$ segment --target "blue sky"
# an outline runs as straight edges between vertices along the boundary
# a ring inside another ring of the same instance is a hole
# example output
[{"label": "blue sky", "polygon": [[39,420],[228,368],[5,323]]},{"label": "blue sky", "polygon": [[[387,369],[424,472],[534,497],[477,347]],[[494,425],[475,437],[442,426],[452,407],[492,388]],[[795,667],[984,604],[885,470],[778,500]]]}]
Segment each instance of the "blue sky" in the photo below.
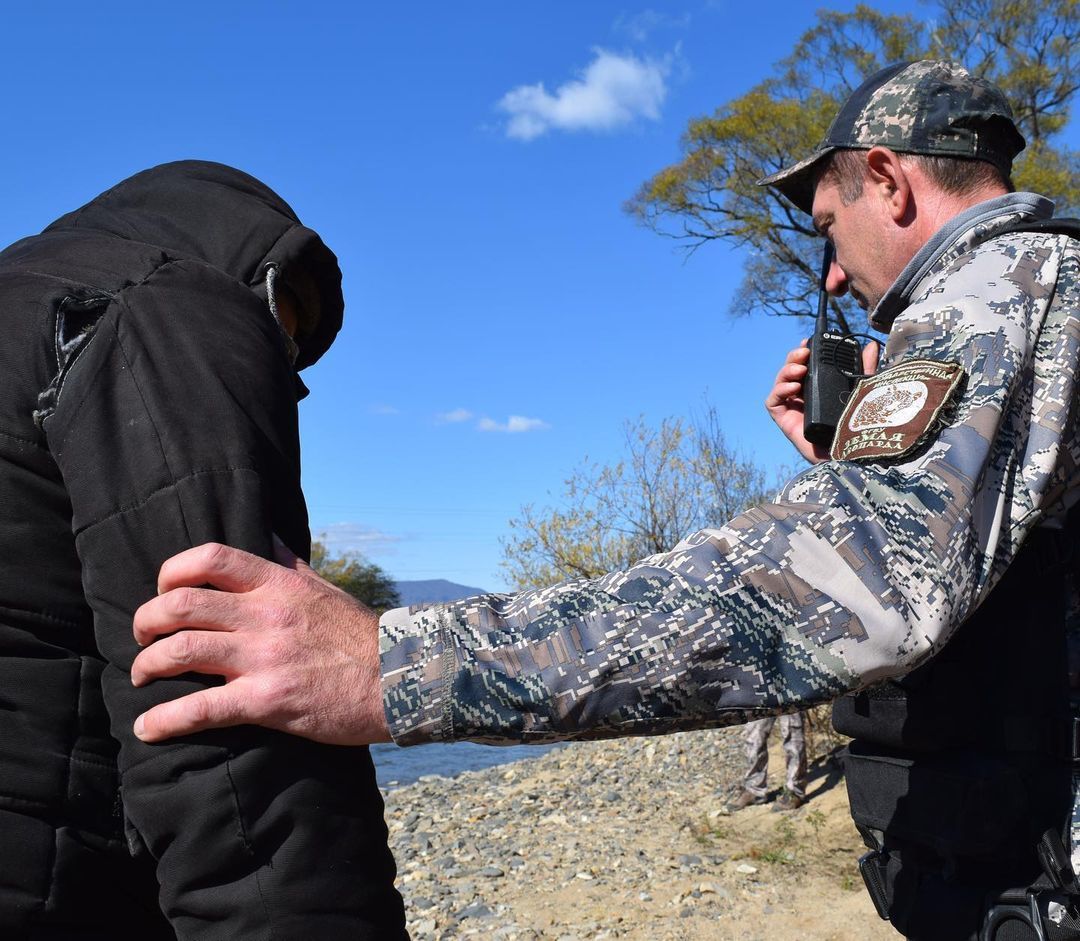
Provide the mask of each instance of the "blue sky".
[{"label": "blue sky", "polygon": [[[716,403],[731,441],[770,467],[793,459],[760,407],[779,362],[803,333],[794,321],[729,318],[741,259],[712,245],[688,259],[671,243],[636,225],[620,208],[645,178],[678,157],[678,139],[689,117],[709,112],[762,78],[813,21],[814,4],[781,0],[763,4],[708,0],[671,4],[610,2],[217,3],[172,6],[138,3],[24,5],[6,12],[2,43],[7,145],[0,154],[5,193],[0,239],[4,244],[36,230],[131,173],[166,160],[193,157],[229,162],[261,178],[280,192],[340,256],[348,304],[345,329],[327,356],[304,376],[313,393],[301,406],[305,486],[314,533],[326,533],[333,549],[359,549],[399,579],[442,578],[490,589],[504,588],[499,540],[523,503],[551,503],[569,472],[584,459],[614,461],[621,452],[623,422],[641,414],[651,422]],[[900,2],[875,4],[888,12],[915,7]]]}]

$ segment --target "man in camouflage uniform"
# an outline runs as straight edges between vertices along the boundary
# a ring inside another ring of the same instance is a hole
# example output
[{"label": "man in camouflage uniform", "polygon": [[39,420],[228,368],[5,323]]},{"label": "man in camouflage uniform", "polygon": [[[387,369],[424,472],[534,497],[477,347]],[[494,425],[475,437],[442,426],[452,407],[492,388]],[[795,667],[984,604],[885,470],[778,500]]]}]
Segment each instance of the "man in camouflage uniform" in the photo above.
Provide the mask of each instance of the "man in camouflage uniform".
[{"label": "man in camouflage uniform", "polygon": [[766,803],[768,796],[767,777],[769,756],[768,741],[773,728],[779,721],[782,745],[786,763],[786,774],[783,792],[774,804],[773,811],[795,810],[806,802],[807,764],[803,713],[795,713],[764,717],[748,723],[745,730],[745,749],[747,768],[740,790],[727,805],[729,810],[738,810],[747,806]]},{"label": "man in camouflage uniform", "polygon": [[[216,545],[188,551],[163,566],[158,597],[136,615],[136,635],[147,647],[132,666],[135,683],[195,669],[224,674],[230,683],[156,708],[138,720],[136,734],[151,741],[190,730],[247,721],[344,744],[393,739],[403,745],[446,740],[545,742],[729,725],[845,697],[840,724],[857,736],[848,768],[853,812],[872,851],[864,873],[881,912],[912,938],[975,938],[1010,886],[1030,887],[1042,877],[1034,843],[1044,828],[1061,835],[1071,800],[1069,766],[1059,753],[1058,723],[1066,724],[1062,595],[1070,582],[1068,514],[1080,495],[1076,384],[1080,351],[1080,246],[1063,233],[1008,230],[1049,219],[1053,205],[1035,194],[1010,192],[1009,165],[1024,144],[1001,92],[949,63],[923,62],[893,66],[869,78],[843,105],[821,146],[804,161],[761,182],[779,188],[836,247],[826,286],[835,293],[852,292],[888,337],[880,371],[852,395],[829,456],[792,480],[776,499],[620,572],[513,595],[490,595],[384,615],[380,623],[294,563],[294,572]],[[1065,931],[1072,914],[1068,904],[1020,891],[1017,911],[1033,899],[1041,919]],[[775,413],[797,444],[798,397],[780,391]],[[236,594],[198,589],[206,582]]]}]

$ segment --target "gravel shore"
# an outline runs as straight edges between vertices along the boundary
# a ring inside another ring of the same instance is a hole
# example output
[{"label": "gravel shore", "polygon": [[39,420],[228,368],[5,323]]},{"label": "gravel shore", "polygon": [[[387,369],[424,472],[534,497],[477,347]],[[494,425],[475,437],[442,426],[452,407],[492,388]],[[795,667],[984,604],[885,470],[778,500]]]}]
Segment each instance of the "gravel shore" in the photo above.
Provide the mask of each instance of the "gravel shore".
[{"label": "gravel shore", "polygon": [[[809,805],[793,813],[772,813],[767,805],[727,815],[723,801],[742,776],[743,760],[741,730],[714,731],[573,745],[528,760],[447,779],[431,777],[386,793],[386,817],[414,941],[484,936],[501,941],[635,938],[663,941],[710,939],[857,939],[897,937],[875,917],[853,866],[860,842],[846,814],[846,796],[832,762],[817,761]],[[773,777],[778,780],[783,761],[778,752],[772,758]]]}]

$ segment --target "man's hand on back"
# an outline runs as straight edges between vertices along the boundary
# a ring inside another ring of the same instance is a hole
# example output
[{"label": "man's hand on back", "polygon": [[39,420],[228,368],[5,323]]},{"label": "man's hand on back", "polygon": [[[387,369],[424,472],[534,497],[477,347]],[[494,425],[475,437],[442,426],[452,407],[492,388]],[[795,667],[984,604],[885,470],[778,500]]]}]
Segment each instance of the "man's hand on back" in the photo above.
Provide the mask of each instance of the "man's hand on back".
[{"label": "man's hand on back", "polygon": [[226,683],[149,709],[135,723],[137,737],[150,743],[207,729],[240,724],[258,724],[329,744],[356,745],[390,740],[382,705],[377,615],[319,576],[280,544],[276,554],[280,565],[223,545],[208,544],[185,551],[163,563],[158,579],[159,596],[141,606],[134,616],[135,637],[145,648],[132,663],[132,682],[138,687],[154,679],[194,672],[225,676]]},{"label": "man's hand on back", "polygon": [[[822,462],[830,458],[827,449],[807,441],[803,434],[804,402],[802,395],[802,385],[808,370],[809,355],[808,341],[804,340],[800,346],[790,351],[776,377],[774,385],[765,401],[765,406],[771,418],[804,458],[814,464]],[[871,375],[877,371],[879,344],[871,339],[862,349],[862,369],[865,374]]]}]

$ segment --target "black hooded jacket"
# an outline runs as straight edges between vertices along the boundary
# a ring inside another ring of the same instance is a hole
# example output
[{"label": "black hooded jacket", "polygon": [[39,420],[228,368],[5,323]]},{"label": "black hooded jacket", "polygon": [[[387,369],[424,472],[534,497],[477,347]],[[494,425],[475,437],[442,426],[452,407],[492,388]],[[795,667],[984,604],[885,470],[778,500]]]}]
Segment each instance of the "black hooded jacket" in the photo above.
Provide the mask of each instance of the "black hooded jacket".
[{"label": "black hooded jacket", "polygon": [[299,367],[314,362],[331,343],[342,319],[340,276],[334,256],[281,199],[255,179],[222,165],[190,161],[145,170],[0,254],[0,795],[0,937],[113,938],[313,939],[406,937],[379,797],[367,749],[332,748],[248,726],[160,745],[142,745],[130,732],[135,717],[152,705],[203,687],[206,678],[187,676],[134,689],[128,673],[136,649],[131,626],[134,609],[155,593],[156,573],[166,557],[212,539],[270,556],[272,531],[303,556],[310,544],[301,489],[296,404],[299,383],[266,298],[266,270],[272,265],[300,298],[310,335],[300,338]]}]

